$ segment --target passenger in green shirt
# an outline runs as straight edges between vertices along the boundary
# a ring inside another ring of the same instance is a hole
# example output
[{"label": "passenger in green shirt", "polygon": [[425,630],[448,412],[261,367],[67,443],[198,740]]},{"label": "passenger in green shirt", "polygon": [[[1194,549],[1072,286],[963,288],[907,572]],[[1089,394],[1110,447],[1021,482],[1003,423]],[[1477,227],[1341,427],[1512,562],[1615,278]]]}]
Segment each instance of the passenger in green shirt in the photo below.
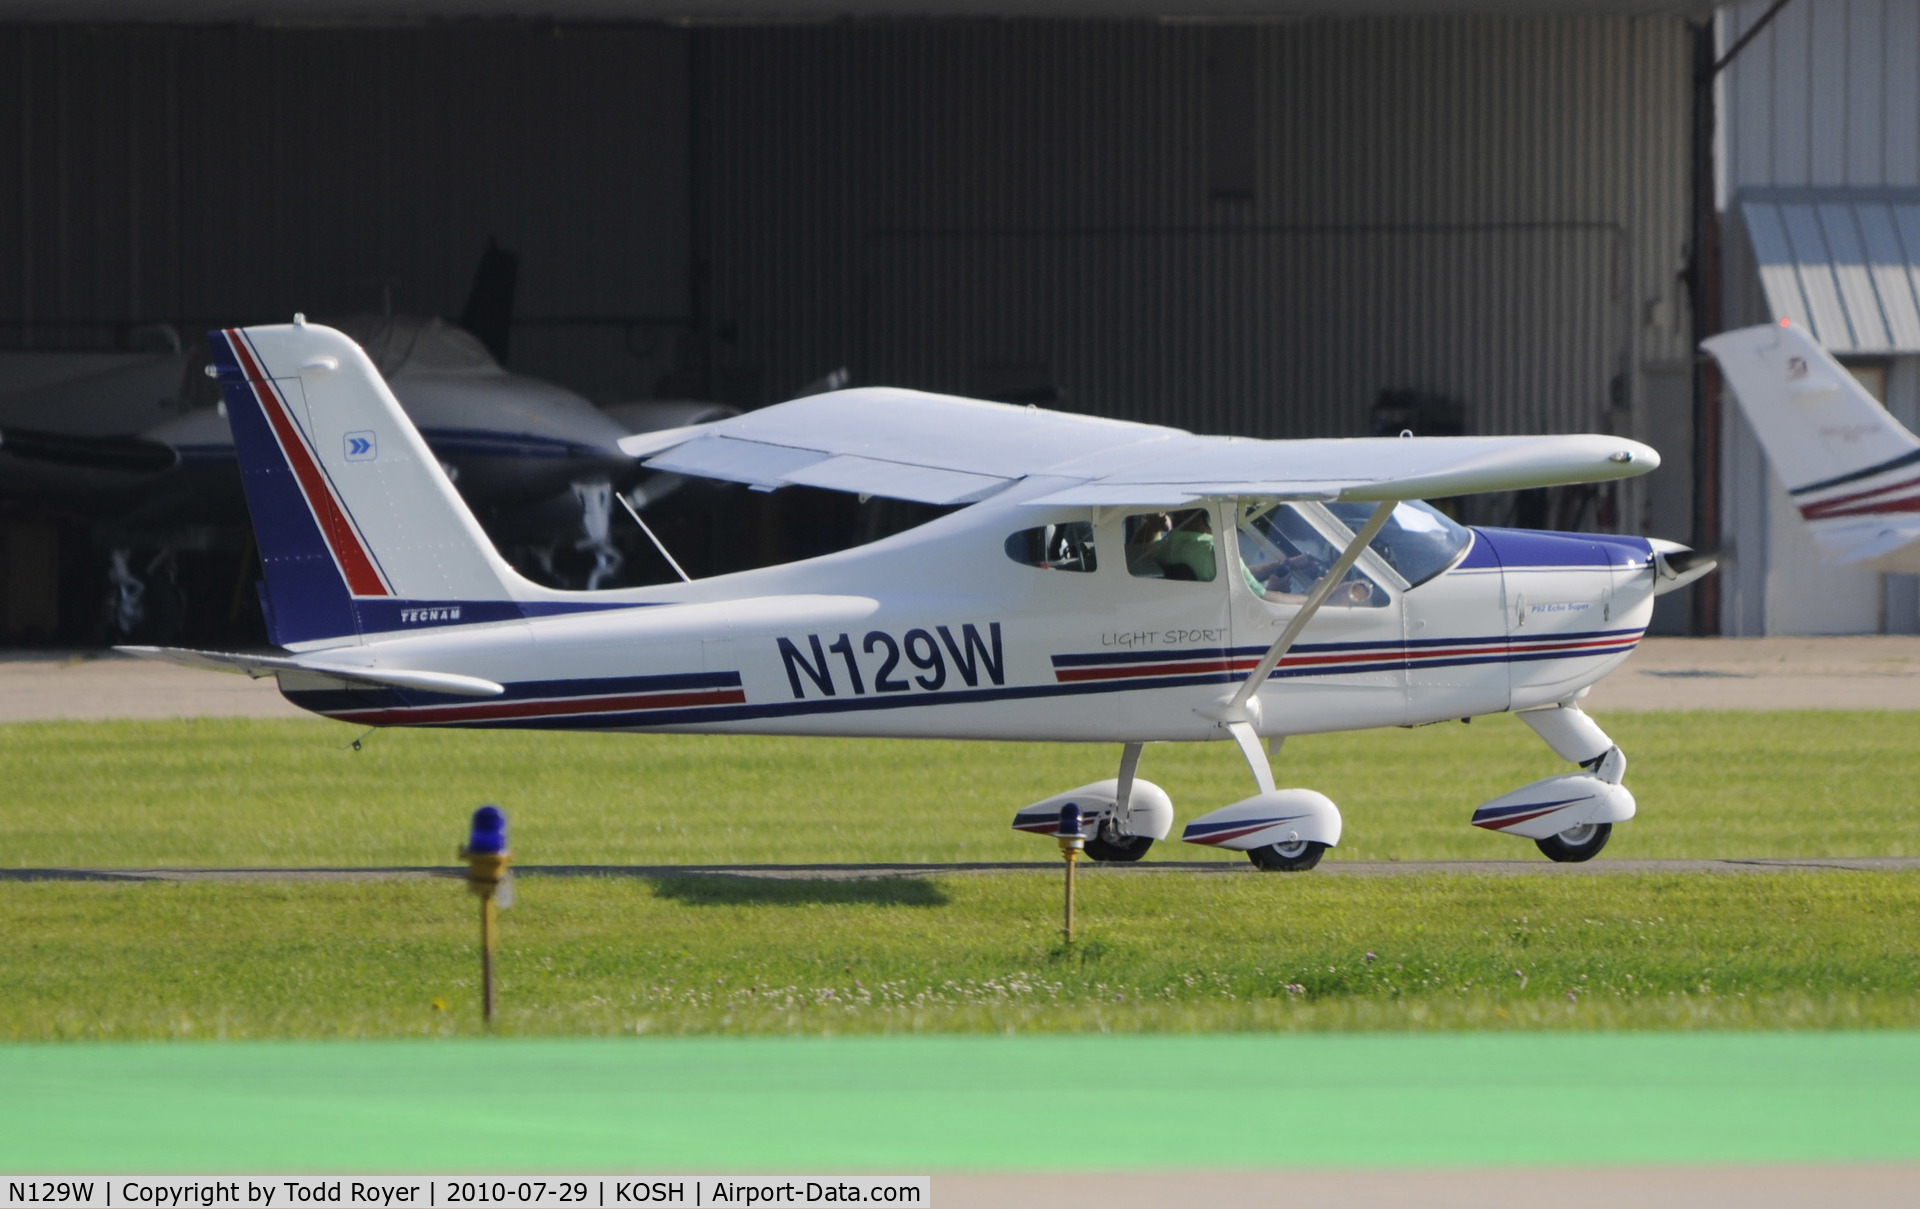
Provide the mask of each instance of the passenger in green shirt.
[{"label": "passenger in green shirt", "polygon": [[[1210,529],[1210,515],[1207,509],[1194,509],[1184,512],[1180,524],[1164,534],[1152,547],[1152,558],[1168,579],[1212,582],[1217,575],[1217,556],[1215,538]],[[1240,560],[1240,571],[1250,591],[1259,596],[1266,595],[1266,586]],[[1163,524],[1172,525],[1169,518]]]},{"label": "passenger in green shirt", "polygon": [[1211,532],[1208,512],[1202,508],[1185,512],[1180,524],[1165,534],[1155,546],[1152,557],[1168,578],[1204,582],[1210,582],[1216,578],[1217,566],[1214,536]]}]

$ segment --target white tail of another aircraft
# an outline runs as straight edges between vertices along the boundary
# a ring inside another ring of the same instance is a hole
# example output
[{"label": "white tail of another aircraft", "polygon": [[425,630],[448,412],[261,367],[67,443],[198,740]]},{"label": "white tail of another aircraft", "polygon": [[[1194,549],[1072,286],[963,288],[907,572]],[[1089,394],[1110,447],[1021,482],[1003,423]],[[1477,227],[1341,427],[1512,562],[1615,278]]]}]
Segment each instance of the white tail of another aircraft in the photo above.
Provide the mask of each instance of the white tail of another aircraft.
[{"label": "white tail of another aircraft", "polygon": [[359,642],[361,635],[406,630],[422,625],[461,624],[522,616],[514,598],[544,594],[513,571],[494,548],[363,350],[333,328],[298,323],[210,332],[214,366],[221,381],[265,575],[262,596],[273,641],[291,648]]},{"label": "white tail of another aircraft", "polygon": [[1920,571],[1920,453],[1920,441],[1894,418],[1803,329],[1784,323],[1726,332],[1701,343],[1719,363],[1738,402],[1814,537],[1825,562],[1887,570]]}]

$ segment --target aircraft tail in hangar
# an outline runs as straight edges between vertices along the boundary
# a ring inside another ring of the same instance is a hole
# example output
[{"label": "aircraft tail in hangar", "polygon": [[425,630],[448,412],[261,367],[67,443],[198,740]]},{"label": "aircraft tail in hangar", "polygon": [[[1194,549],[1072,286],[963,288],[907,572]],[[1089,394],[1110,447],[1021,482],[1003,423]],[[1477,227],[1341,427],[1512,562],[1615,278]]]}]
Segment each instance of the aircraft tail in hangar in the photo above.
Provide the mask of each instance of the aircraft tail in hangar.
[{"label": "aircraft tail in hangar", "polygon": [[1828,563],[1900,571],[1920,569],[1920,442],[1805,330],[1784,322],[1723,333],[1701,343],[1717,359],[1736,399]]}]

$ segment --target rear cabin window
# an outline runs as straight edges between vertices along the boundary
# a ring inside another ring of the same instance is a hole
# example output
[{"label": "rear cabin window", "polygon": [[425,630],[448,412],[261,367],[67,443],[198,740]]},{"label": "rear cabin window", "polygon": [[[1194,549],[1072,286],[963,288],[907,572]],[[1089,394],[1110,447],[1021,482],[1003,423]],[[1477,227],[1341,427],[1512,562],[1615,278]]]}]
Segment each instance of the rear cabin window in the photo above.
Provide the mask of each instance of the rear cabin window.
[{"label": "rear cabin window", "polygon": [[1124,533],[1126,557],[1129,572],[1133,577],[1204,582],[1214,581],[1217,573],[1216,548],[1209,509],[1199,508],[1131,515],[1125,518]]},{"label": "rear cabin window", "polygon": [[1092,523],[1084,521],[1076,521],[1036,527],[1015,532],[1006,539],[1004,547],[1009,558],[1021,564],[1046,569],[1088,573],[1095,571],[1097,566]]},{"label": "rear cabin window", "polygon": [[[1369,547],[1413,587],[1425,582],[1453,566],[1472,539],[1472,532],[1423,500],[1400,502]],[[1356,533],[1366,524],[1376,505],[1367,503],[1336,503],[1327,505],[1337,518]]]}]

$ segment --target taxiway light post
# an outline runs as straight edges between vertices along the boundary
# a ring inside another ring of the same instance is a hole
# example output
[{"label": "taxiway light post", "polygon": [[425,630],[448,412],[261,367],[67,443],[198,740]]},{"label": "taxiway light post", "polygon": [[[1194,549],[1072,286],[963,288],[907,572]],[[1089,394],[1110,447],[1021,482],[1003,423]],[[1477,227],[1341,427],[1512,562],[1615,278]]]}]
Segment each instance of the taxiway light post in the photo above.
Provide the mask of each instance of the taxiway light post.
[{"label": "taxiway light post", "polygon": [[1070,945],[1073,940],[1075,883],[1075,868],[1078,856],[1084,850],[1085,838],[1081,823],[1081,814],[1077,805],[1069,803],[1061,809],[1058,826],[1055,835],[1065,862],[1063,942]]},{"label": "taxiway light post", "polygon": [[508,873],[511,854],[507,846],[507,825],[504,813],[497,806],[486,805],[473,812],[469,840],[458,854],[468,861],[468,886],[480,899],[483,1002],[483,1017],[490,1028],[493,1021],[495,1004],[494,959],[496,939],[496,898]]}]

